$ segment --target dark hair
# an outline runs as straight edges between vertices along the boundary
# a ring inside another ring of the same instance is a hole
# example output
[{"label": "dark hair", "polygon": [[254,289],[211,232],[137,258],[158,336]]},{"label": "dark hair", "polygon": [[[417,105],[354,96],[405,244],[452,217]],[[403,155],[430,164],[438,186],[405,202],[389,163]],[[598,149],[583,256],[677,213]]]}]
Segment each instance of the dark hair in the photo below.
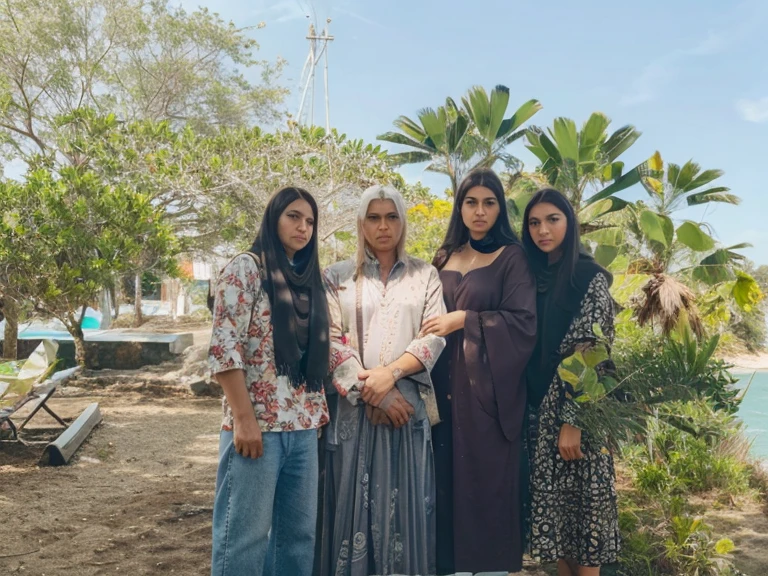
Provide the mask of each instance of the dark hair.
[{"label": "dark hair", "polygon": [[453,209],[445,238],[432,263],[436,268],[441,269],[455,251],[468,242],[470,237],[469,230],[463,221],[461,209],[468,192],[475,187],[481,186],[490,190],[495,196],[500,208],[498,217],[486,236],[490,236],[501,246],[513,244],[519,244],[519,240],[511,226],[506,208],[506,204],[502,182],[493,170],[484,168],[471,171],[462,181],[455,195]]},{"label": "dark hair", "polygon": [[548,268],[548,255],[537,247],[531,236],[529,226],[529,220],[531,209],[539,203],[550,203],[560,210],[566,217],[567,225],[566,233],[561,246],[561,254],[560,274],[555,286],[558,296],[565,296],[564,291],[569,290],[573,285],[576,268],[581,252],[581,245],[578,220],[570,201],[559,191],[552,188],[545,188],[536,192],[529,201],[524,212],[522,234],[522,243],[528,255],[530,265],[532,270],[537,277]]},{"label": "dark hair", "polygon": [[[250,250],[260,258],[264,270],[262,282],[270,302],[276,367],[280,375],[287,375],[294,387],[306,383],[309,390],[319,391],[328,372],[329,354],[329,317],[318,253],[318,206],[312,195],[304,189],[296,187],[286,187],[277,192],[268,202],[257,237]],[[312,210],[315,222],[309,244],[294,254],[293,265],[289,260],[278,234],[278,221],[289,205],[299,199],[307,200]],[[308,325],[308,350],[302,351],[298,344],[297,335],[299,319],[296,307],[297,293],[308,293],[310,298]]]},{"label": "dark hair", "polygon": [[278,222],[283,213],[292,202],[302,199],[308,202],[312,210],[315,223],[311,239],[308,244],[294,255],[295,267],[301,276],[306,275],[314,288],[315,279],[322,288],[317,241],[318,207],[314,197],[305,189],[297,187],[285,187],[274,194],[270,199],[265,210],[259,231],[250,251],[259,256],[264,255],[267,269],[278,267],[284,274],[293,270],[278,235]]}]

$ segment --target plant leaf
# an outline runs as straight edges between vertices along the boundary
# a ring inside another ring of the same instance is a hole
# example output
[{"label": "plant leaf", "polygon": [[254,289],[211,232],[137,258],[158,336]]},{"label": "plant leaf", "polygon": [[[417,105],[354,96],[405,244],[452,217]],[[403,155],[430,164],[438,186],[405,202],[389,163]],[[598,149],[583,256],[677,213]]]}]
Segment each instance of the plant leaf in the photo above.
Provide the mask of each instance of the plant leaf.
[{"label": "plant leaf", "polygon": [[541,104],[537,99],[532,99],[519,107],[517,111],[509,118],[504,120],[500,126],[496,136],[499,138],[517,130],[540,110],[543,108]]},{"label": "plant leaf", "polygon": [[419,163],[431,160],[433,158],[432,154],[425,152],[414,151],[412,152],[406,152],[394,154],[387,157],[388,162],[394,165],[401,165]]},{"label": "plant leaf", "polygon": [[415,140],[406,135],[394,132],[387,132],[376,137],[380,140],[396,144],[408,146],[429,152],[436,152],[435,149],[421,142]]},{"label": "plant leaf", "polygon": [[627,125],[614,132],[602,146],[602,151],[608,162],[613,162],[624,152],[634,144],[641,135],[641,132],[637,131],[633,126]]},{"label": "plant leaf", "polygon": [[686,246],[695,251],[701,252],[711,250],[715,245],[714,239],[703,231],[699,225],[691,221],[687,221],[678,227],[677,231],[677,239]]},{"label": "plant leaf", "polygon": [[555,119],[554,124],[554,136],[557,147],[560,153],[563,158],[572,160],[577,163],[579,160],[579,154],[578,137],[575,122],[568,118],[560,117]]},{"label": "plant leaf", "polygon": [[601,191],[595,194],[585,201],[587,205],[591,204],[613,195],[640,182],[640,173],[637,166],[623,175]]},{"label": "plant leaf", "polygon": [[641,229],[650,240],[657,242],[668,248],[669,244],[665,230],[665,224],[663,218],[663,216],[645,209],[640,215],[639,224]]},{"label": "plant leaf", "polygon": [[594,256],[596,261],[602,266],[607,268],[615,259],[619,252],[619,247],[608,245],[599,245],[596,250]]},{"label": "plant leaf", "polygon": [[712,202],[718,202],[738,205],[742,200],[737,196],[732,194],[726,194],[730,189],[726,187],[715,187],[707,190],[692,194],[687,197],[687,202],[689,206],[697,205]]},{"label": "plant leaf", "polygon": [[714,169],[710,170],[706,170],[700,173],[683,187],[683,191],[689,192],[705,185],[720,177],[725,173],[721,170]]}]

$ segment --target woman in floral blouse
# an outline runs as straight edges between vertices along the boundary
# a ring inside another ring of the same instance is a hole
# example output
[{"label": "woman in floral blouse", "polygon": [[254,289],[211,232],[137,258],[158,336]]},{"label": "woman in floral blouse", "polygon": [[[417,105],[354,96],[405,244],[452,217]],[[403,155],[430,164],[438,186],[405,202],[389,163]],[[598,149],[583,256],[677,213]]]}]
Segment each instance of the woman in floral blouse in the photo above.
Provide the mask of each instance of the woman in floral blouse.
[{"label": "woman in floral blouse", "polygon": [[429,373],[446,342],[439,336],[419,334],[424,320],[444,313],[441,283],[434,267],[405,253],[406,223],[403,197],[390,186],[373,186],[363,194],[358,215],[358,257],[331,266],[326,273],[329,286],[333,385],[328,388],[332,422],[323,434],[325,447],[322,527],[316,573],[324,576],[435,575],[435,485],[430,426],[437,418],[436,405]]},{"label": "woman in floral blouse", "polygon": [[209,365],[225,393],[213,519],[212,576],[270,575],[309,576],[312,570],[316,523],[318,466],[317,449],[317,429],[328,422],[328,412],[322,383],[329,371],[329,317],[318,258],[317,233],[318,204],[306,190],[290,187],[279,191],[268,203],[259,234],[250,252],[236,256],[224,269],[216,285]]}]

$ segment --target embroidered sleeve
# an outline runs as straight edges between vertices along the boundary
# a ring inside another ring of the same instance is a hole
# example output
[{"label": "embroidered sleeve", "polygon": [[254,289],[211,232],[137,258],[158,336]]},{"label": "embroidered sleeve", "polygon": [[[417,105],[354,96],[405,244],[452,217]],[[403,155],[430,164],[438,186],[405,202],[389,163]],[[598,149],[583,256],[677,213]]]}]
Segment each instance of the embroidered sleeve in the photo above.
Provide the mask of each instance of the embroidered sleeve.
[{"label": "embroidered sleeve", "polygon": [[[428,372],[432,370],[438,358],[446,345],[445,339],[434,335],[419,336],[407,346],[406,351],[416,357],[422,364]],[[424,313],[422,319],[422,323],[428,319],[445,314],[446,309],[443,297],[442,286],[437,270],[431,266],[427,284]]]},{"label": "embroidered sleeve", "polygon": [[357,376],[362,369],[362,364],[357,351],[352,346],[349,326],[345,326],[339,295],[340,284],[329,269],[325,274],[330,326],[330,352],[331,356],[329,366],[332,377],[333,389],[326,392],[331,393],[336,392],[347,399],[352,405],[357,405],[359,397],[359,380]]},{"label": "embroidered sleeve", "polygon": [[259,337],[258,328],[252,321],[254,301],[261,293],[261,283],[258,267],[250,256],[244,255],[234,259],[225,267],[216,284],[212,331],[208,361],[212,375],[235,369],[245,369],[246,363],[245,355],[249,337]]}]

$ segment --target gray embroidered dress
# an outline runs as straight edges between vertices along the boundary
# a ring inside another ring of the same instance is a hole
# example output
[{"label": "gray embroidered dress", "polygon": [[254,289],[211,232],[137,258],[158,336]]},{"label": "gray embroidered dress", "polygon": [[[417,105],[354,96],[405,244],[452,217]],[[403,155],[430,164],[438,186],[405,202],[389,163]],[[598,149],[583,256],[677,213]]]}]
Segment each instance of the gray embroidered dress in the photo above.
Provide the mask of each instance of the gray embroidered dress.
[{"label": "gray embroidered dress", "polygon": [[372,426],[365,413],[365,404],[360,400],[357,374],[362,368],[357,335],[357,283],[354,277],[354,262],[348,261],[331,266],[326,273],[331,324],[331,345],[333,384],[327,391],[331,422],[324,430],[321,445],[320,529],[316,559],[316,574],[323,576],[359,576],[395,574],[428,576],[435,573],[435,483],[430,421],[437,422],[437,409],[429,373],[445,345],[444,338],[419,335],[423,320],[445,313],[441,283],[435,267],[413,258],[407,257],[394,266],[386,283],[381,282],[378,262],[370,257],[364,262],[361,289],[365,368],[391,364],[407,351],[418,359],[427,369],[397,383],[398,389],[416,411],[407,425],[397,430],[387,425]]}]

